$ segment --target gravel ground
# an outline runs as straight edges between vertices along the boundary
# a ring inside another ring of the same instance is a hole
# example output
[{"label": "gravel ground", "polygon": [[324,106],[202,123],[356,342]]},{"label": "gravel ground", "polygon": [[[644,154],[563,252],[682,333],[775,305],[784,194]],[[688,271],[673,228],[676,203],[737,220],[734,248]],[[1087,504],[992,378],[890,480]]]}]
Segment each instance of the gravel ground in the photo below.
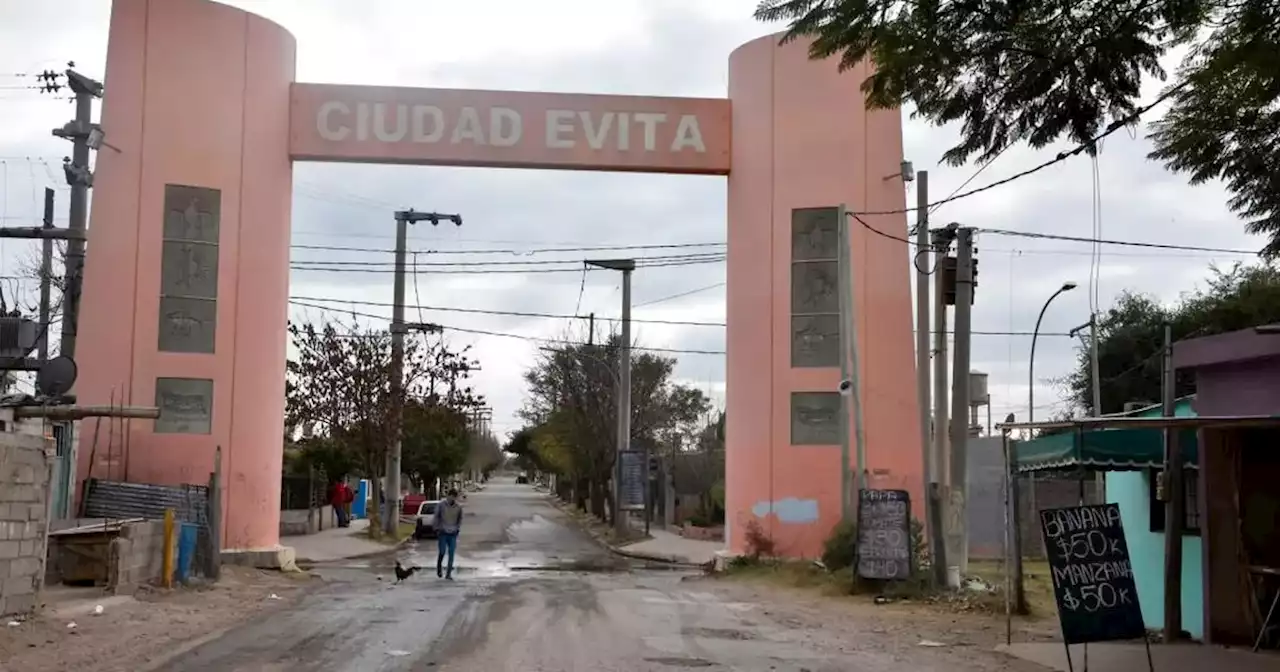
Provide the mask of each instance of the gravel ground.
[{"label": "gravel ground", "polygon": [[[1005,642],[1005,624],[1002,616],[945,605],[906,601],[876,604],[871,598],[827,595],[815,589],[776,585],[750,578],[706,577],[691,580],[688,586],[714,594],[724,600],[764,605],[760,614],[775,622],[811,634],[815,648],[850,646],[865,652],[874,651],[893,656],[902,670],[932,669],[942,661],[948,661],[956,672],[1046,672],[1043,667],[994,652],[994,647]],[[1042,619],[1014,621],[1013,641],[1046,641],[1057,635],[1056,620]]]},{"label": "gravel ground", "polygon": [[64,670],[91,669],[97,672],[140,672],[187,643],[235,625],[268,611],[288,607],[302,594],[311,582],[306,574],[291,575],[224,566],[222,580],[215,586],[169,590],[142,590],[131,599],[103,598],[104,610],[101,615],[92,615],[93,601],[77,604],[67,603],[52,605],[47,614],[13,627],[0,627],[0,670]]}]

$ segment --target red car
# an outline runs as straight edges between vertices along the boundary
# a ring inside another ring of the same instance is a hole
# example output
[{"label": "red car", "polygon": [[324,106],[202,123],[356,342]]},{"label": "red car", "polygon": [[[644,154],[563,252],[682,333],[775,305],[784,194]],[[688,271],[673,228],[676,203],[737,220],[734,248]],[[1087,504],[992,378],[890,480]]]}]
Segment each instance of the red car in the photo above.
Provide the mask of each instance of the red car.
[{"label": "red car", "polygon": [[403,496],[401,516],[415,516],[418,514],[420,505],[424,502],[429,500],[425,494],[415,494],[411,493]]}]

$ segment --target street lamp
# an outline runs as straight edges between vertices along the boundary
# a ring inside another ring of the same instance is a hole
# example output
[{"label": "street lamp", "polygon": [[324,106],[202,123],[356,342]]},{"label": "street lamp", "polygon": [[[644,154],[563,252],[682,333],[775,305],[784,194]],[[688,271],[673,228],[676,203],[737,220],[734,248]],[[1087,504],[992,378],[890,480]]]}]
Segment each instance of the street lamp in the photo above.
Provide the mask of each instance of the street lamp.
[{"label": "street lamp", "polygon": [[1034,360],[1036,343],[1041,322],[1048,307],[1058,296],[1077,287],[1077,283],[1068,280],[1045,302],[1039,314],[1032,336],[1029,364],[1029,384],[1028,397],[1029,401],[1028,416],[1028,423],[1034,422]]},{"label": "street lamp", "polygon": [[620,539],[627,537],[627,525],[622,509],[621,489],[622,475],[622,457],[624,452],[629,450],[631,399],[631,332],[631,276],[636,267],[635,259],[589,259],[584,262],[590,266],[622,272],[622,328],[617,381],[618,387],[617,399],[618,411],[616,446],[617,456],[615,461],[614,514],[615,531]]}]

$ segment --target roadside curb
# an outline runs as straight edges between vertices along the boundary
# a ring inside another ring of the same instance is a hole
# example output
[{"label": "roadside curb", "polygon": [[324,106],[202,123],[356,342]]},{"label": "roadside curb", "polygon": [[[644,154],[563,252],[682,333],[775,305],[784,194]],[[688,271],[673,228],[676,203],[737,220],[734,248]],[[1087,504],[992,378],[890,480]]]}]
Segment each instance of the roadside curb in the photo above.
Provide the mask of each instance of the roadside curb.
[{"label": "roadside curb", "polygon": [[593,539],[600,546],[616,555],[630,559],[654,562],[675,566],[696,569],[707,569],[707,563],[696,563],[672,556],[628,550],[625,545],[615,545],[611,543],[600,533],[583,524],[566,505],[551,493],[544,493],[553,506],[568,515],[575,525]]},{"label": "roadside curb", "polygon": [[380,557],[397,552],[414,540],[413,537],[409,536],[402,540],[393,544],[382,550],[366,552],[353,555],[348,555],[322,560],[315,560],[301,557],[295,558],[295,564],[301,566],[305,564],[311,566],[320,564],[352,560],[366,559]]}]

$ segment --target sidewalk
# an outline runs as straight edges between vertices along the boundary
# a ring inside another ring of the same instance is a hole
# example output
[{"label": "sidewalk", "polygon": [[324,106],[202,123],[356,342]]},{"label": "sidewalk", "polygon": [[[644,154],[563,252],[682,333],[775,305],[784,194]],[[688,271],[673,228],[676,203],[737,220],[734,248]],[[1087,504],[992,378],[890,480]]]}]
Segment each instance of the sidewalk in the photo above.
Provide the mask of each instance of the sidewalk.
[{"label": "sidewalk", "polygon": [[614,547],[614,550],[624,555],[637,558],[693,565],[705,565],[714,561],[717,552],[722,551],[725,547],[723,542],[708,541],[689,539],[665,530],[651,527],[650,532],[650,539]]},{"label": "sidewalk", "polygon": [[[583,530],[598,542],[620,555],[634,559],[699,566],[711,564],[725,547],[723,542],[688,539],[674,532],[651,526],[648,539],[617,544],[612,541],[605,525],[594,518],[585,519],[570,505],[560,500],[553,494],[543,491],[549,503],[577,521]],[[628,523],[633,531],[643,535],[644,521],[637,516],[629,516]]]},{"label": "sidewalk", "polygon": [[293,547],[298,562],[317,563],[379,554],[393,551],[395,546],[372,541],[365,534],[369,524],[368,519],[352,520],[350,528],[332,527],[311,535],[302,535],[282,537],[281,545]]},{"label": "sidewalk", "polygon": [[[1190,644],[1163,645],[1154,643],[1150,649],[1154,668],[1161,672],[1201,672],[1205,670],[1233,670],[1237,672],[1272,672],[1280,668],[1280,657],[1269,653],[1255,654],[1242,650]],[[1125,670],[1132,671],[1149,669],[1145,648],[1142,644],[1109,642],[1089,645],[1089,668],[1108,672]],[[1053,670],[1067,672],[1073,668],[1067,664],[1065,647],[1060,643],[1018,643],[998,646],[996,650],[1021,659],[1039,664]],[[1071,646],[1071,657],[1075,670],[1084,669],[1084,653],[1082,645]]]}]

